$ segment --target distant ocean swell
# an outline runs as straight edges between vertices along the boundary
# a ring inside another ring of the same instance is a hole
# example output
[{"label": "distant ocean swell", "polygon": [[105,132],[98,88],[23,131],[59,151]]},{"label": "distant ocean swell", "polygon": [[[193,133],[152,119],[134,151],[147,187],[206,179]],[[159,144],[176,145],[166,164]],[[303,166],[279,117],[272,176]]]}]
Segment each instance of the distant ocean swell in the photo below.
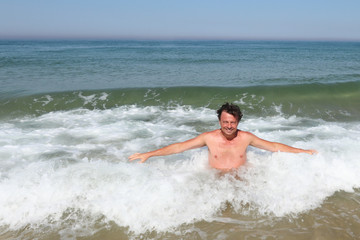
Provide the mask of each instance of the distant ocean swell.
[{"label": "distant ocean swell", "polygon": [[0,118],[7,118],[34,114],[39,115],[54,111],[64,111],[82,108],[87,109],[109,109],[127,105],[171,107],[182,105],[197,107],[206,107],[215,109],[224,102],[233,102],[239,104],[246,114],[257,116],[274,115],[281,113],[288,115],[294,115],[334,121],[355,121],[360,119],[360,80],[355,82],[320,84],[315,83],[309,84],[270,86],[236,87],[231,88],[225,87],[181,87],[159,88],[135,88],[100,90],[92,90],[44,93],[35,95],[4,98],[0,99]]}]

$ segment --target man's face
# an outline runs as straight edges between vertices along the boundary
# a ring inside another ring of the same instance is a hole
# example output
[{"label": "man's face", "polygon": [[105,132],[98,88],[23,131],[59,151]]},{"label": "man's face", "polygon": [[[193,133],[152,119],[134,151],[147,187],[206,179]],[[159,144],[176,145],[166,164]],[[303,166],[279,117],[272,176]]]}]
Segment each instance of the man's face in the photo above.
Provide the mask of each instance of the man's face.
[{"label": "man's face", "polygon": [[236,133],[238,124],[238,121],[236,117],[224,111],[221,113],[220,120],[220,124],[222,133],[226,136],[231,136]]}]

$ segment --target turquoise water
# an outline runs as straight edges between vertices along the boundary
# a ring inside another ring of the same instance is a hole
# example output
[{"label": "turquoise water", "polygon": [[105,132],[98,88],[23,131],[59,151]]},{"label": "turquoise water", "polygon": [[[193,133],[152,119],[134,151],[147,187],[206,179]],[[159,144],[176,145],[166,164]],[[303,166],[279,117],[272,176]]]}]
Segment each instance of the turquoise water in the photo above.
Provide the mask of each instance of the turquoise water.
[{"label": "turquoise water", "polygon": [[[272,237],[278,239],[353,239],[359,236],[360,170],[359,152],[360,128],[360,42],[174,41],[0,41],[0,238],[5,239],[107,239],[243,239]],[[317,149],[320,153],[315,156],[299,154],[271,153],[250,147],[247,152],[249,162],[233,174],[221,175],[207,165],[207,149],[198,149],[171,156],[154,158],[143,164],[130,163],[127,158],[131,153],[148,151],[179,141],[183,141],[219,127],[215,110],[226,101],[237,103],[244,113],[240,128],[267,140],[282,142],[296,147]]]},{"label": "turquoise water", "polygon": [[358,81],[360,64],[359,57],[360,42],[287,42],[207,41],[155,42],[137,41],[93,41],[89,42],[83,41],[34,41],[19,42],[9,41],[0,41],[1,94],[30,94],[37,93],[82,90],[152,87],[198,86],[233,87],[273,85],[284,85],[320,83],[326,84],[343,82]]}]

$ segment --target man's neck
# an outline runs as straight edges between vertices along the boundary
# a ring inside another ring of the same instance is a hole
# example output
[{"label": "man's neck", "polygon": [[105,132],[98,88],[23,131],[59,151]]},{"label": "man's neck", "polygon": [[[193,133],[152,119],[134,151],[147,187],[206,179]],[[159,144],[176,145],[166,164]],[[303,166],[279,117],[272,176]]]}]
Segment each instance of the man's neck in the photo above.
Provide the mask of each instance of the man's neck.
[{"label": "man's neck", "polygon": [[231,135],[228,135],[224,134],[224,133],[221,129],[221,133],[224,138],[229,141],[230,141],[236,138],[239,131],[238,128],[235,133]]}]

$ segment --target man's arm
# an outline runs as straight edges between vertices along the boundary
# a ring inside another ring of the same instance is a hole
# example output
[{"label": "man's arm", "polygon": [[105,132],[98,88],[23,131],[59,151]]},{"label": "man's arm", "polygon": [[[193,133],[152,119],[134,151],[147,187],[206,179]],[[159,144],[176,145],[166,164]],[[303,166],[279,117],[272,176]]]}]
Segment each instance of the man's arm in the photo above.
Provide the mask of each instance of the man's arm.
[{"label": "man's arm", "polygon": [[298,153],[305,153],[310,154],[312,155],[317,153],[317,151],[312,149],[308,150],[297,148],[292,147],[281,143],[275,142],[266,141],[266,140],[259,138],[256,136],[250,133],[249,132],[250,141],[249,145],[262,149],[274,152],[281,151],[281,152]]},{"label": "man's arm", "polygon": [[183,142],[177,143],[172,144],[162,148],[152,151],[144,153],[136,153],[130,156],[129,158],[130,162],[139,158],[141,163],[145,162],[148,158],[156,156],[162,156],[174,154],[184,152],[184,151],[205,146],[206,144],[205,139],[205,135],[204,133],[192,139]]}]

